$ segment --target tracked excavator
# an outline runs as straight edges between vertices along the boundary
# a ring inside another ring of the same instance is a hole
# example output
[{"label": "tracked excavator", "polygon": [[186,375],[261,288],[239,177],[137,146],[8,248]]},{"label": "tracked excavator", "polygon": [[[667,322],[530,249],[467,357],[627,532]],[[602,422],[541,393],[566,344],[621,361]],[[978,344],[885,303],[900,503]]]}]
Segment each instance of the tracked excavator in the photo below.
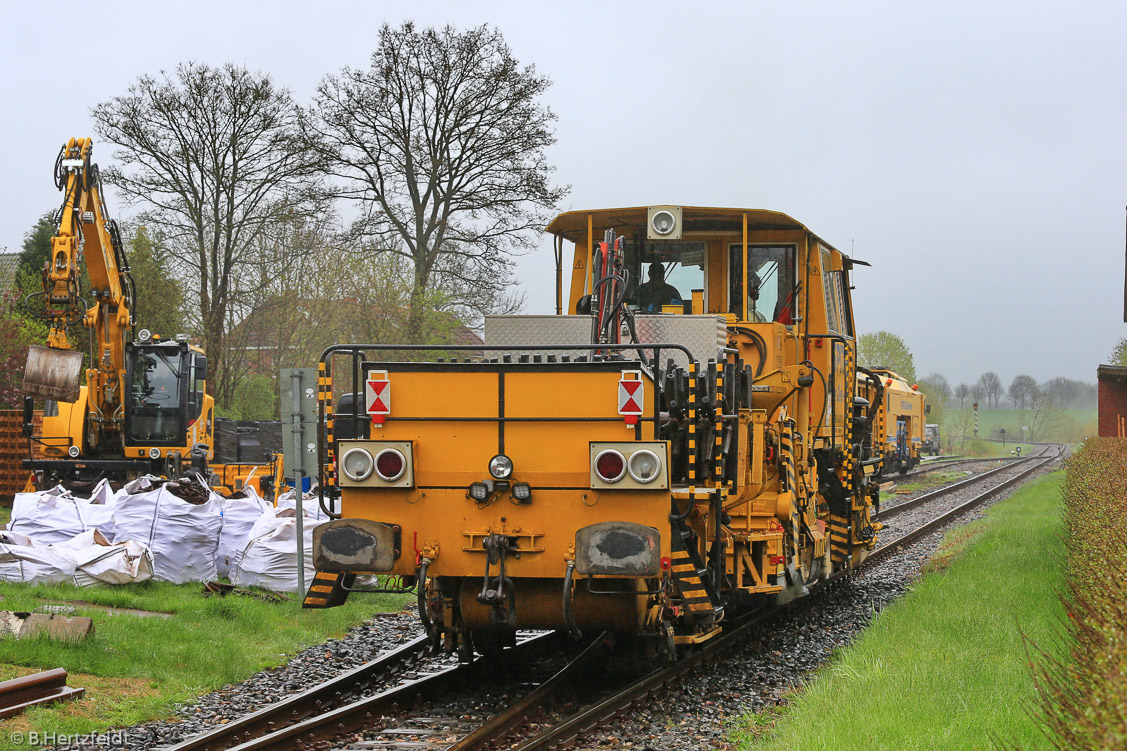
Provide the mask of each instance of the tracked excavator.
[{"label": "tracked excavator", "polygon": [[[61,483],[78,491],[104,478],[120,483],[146,473],[174,477],[194,467],[206,474],[208,461],[213,455],[213,398],[206,393],[207,360],[203,351],[181,334],[166,340],[143,329],[134,333],[136,293],[117,223],[108,217],[99,166],[91,162],[92,139],[72,138],[63,147],[55,163],[55,184],[64,194],[50,256],[43,270],[43,290],[25,298],[25,310],[49,324],[48,346],[31,346],[24,374],[24,435],[41,446],[42,458],[29,457],[22,465],[32,471],[28,486],[41,489]],[[80,324],[89,332],[89,359],[71,348],[68,330]],[[45,400],[41,432],[34,434],[32,417],[36,398]],[[82,285],[82,266],[89,283]]]}]

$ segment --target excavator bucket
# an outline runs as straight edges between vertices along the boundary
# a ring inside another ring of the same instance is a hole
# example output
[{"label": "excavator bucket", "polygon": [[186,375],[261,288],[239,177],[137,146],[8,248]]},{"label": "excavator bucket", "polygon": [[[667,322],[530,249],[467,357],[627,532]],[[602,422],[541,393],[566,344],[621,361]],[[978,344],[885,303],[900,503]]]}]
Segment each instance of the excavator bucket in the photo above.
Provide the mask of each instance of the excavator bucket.
[{"label": "excavator bucket", "polygon": [[83,356],[81,352],[34,345],[29,347],[21,392],[25,395],[69,403],[75,402],[79,398]]}]

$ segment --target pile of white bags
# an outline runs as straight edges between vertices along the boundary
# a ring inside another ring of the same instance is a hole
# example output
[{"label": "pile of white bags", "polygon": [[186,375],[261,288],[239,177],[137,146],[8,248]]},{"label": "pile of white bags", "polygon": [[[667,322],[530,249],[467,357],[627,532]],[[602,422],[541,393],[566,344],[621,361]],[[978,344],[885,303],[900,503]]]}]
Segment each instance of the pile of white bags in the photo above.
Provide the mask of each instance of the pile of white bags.
[{"label": "pile of white bags", "polygon": [[[297,590],[297,565],[296,496],[293,488],[279,496],[276,509],[249,487],[230,499],[212,492],[199,478],[179,480],[180,488],[192,481],[200,486],[187,488],[204,502],[188,502],[175,494],[158,478],[148,476],[136,479],[114,494],[106,480],[99,483],[88,498],[77,497],[60,486],[46,491],[16,494],[8,532],[0,532],[0,580],[31,582],[73,582],[86,586],[98,583],[115,584],[156,579],[177,583],[209,581],[225,575],[236,585],[261,587],[290,593]],[[321,510],[315,492],[302,494],[305,579],[312,582],[312,531],[330,518]]]},{"label": "pile of white bags", "polygon": [[[284,509],[280,508],[263,513],[249,533],[249,541],[236,557],[230,576],[231,583],[242,586],[255,586],[282,592],[294,592],[298,590],[297,537],[296,513],[292,508]],[[303,540],[305,581],[307,585],[312,582],[315,572],[312,562],[312,530],[329,519],[303,518]]]},{"label": "pile of white bags", "polygon": [[180,583],[211,580],[217,577],[216,558],[223,521],[221,496],[209,490],[207,502],[195,504],[182,500],[167,489],[165,485],[133,494],[129,494],[130,485],[137,489],[145,487],[139,479],[125,488],[125,492],[119,493],[114,506],[115,541],[132,540],[148,548],[153,555],[155,579]]},{"label": "pile of white bags", "polygon": [[153,557],[146,548],[132,541],[111,544],[99,530],[93,529],[75,536],[69,540],[41,547],[25,535],[14,532],[0,532],[0,580],[30,583],[50,583],[65,582],[85,586],[100,584],[121,584],[145,581],[153,577]]}]

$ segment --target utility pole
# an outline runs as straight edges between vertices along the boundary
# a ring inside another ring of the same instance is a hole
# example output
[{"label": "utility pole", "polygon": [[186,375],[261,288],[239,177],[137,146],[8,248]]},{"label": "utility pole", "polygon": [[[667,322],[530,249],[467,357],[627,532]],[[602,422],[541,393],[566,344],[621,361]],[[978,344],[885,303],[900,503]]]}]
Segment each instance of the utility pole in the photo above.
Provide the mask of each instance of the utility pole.
[{"label": "utility pole", "polygon": [[304,570],[305,559],[304,542],[304,479],[316,477],[318,470],[317,443],[317,378],[315,369],[310,368],[282,369],[280,376],[282,421],[283,425],[283,450],[285,467],[292,472],[295,494],[297,565],[298,587],[302,596],[306,592]]}]

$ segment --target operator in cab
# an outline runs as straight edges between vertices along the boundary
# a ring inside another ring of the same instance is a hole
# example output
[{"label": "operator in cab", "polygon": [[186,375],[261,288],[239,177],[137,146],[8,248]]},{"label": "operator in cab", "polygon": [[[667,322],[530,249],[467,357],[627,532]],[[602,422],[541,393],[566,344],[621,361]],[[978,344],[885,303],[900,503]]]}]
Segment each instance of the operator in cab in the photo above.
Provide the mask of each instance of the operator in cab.
[{"label": "operator in cab", "polygon": [[648,276],[648,281],[639,286],[637,292],[638,308],[644,312],[653,312],[660,313],[663,305],[682,304],[682,299],[678,290],[665,281],[665,269],[662,263],[654,262],[649,265]]}]

